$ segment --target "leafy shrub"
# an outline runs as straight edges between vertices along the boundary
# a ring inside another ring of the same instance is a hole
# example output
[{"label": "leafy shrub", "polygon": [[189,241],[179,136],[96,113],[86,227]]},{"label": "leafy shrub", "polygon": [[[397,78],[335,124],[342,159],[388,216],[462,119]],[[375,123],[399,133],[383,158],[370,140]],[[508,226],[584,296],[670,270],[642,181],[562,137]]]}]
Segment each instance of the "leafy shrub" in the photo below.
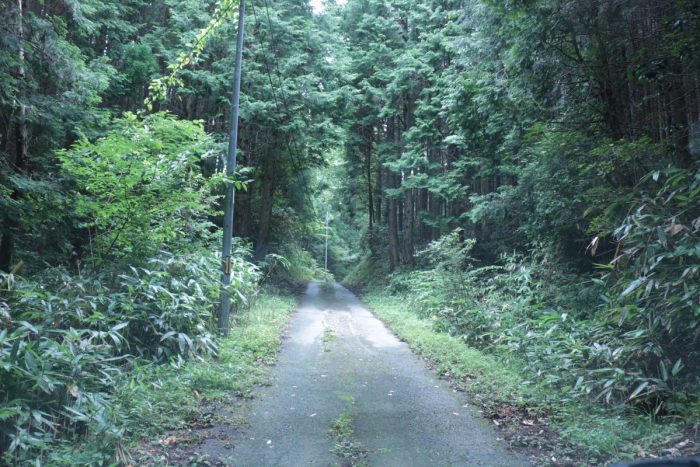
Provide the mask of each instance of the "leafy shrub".
[{"label": "leafy shrub", "polygon": [[122,340],[117,328],[102,332],[84,329],[57,330],[47,326],[33,325],[25,321],[12,321],[0,334],[0,385],[3,396],[0,402],[0,446],[5,452],[3,459],[12,464],[18,464],[35,456],[41,458],[53,439],[89,434],[92,439],[99,439],[108,444],[117,445],[121,432],[109,408],[110,401],[109,390],[114,385],[114,375],[119,372],[114,341]]},{"label": "leafy shrub", "polygon": [[462,240],[462,231],[458,229],[429,244],[427,248],[415,256],[424,269],[405,273],[397,273],[390,276],[389,288],[396,292],[411,290],[416,304],[423,315],[431,317],[439,328],[459,336],[473,344],[480,344],[490,339],[485,336],[495,330],[493,323],[498,320],[492,318],[490,310],[485,312],[478,306],[482,291],[476,285],[485,276],[499,268],[495,266],[480,268],[475,267],[476,261],[469,255],[474,245],[474,240]]},{"label": "leafy shrub", "polygon": [[[199,122],[185,121],[160,113],[141,117],[129,114],[112,121],[107,135],[94,141],[82,140],[69,149],[57,152],[64,172],[76,187],[72,218],[79,218],[85,244],[77,246],[77,276],[62,268],[50,268],[33,275],[30,281],[7,277],[12,287],[0,295],[0,448],[2,460],[14,464],[29,462],[100,464],[112,462],[119,451],[119,440],[126,424],[124,412],[115,408],[113,397],[117,377],[139,363],[138,359],[156,363],[175,362],[216,352],[212,317],[218,305],[220,260],[208,250],[211,226],[208,217],[216,213],[214,187],[227,177],[220,175],[205,178],[202,171],[203,160],[212,155],[215,146]],[[244,306],[257,291],[260,275],[256,266],[246,260],[251,251],[238,245],[233,255],[233,271],[229,294],[235,307]]]},{"label": "leafy shrub", "polygon": [[[460,338],[472,346],[498,353],[505,358],[518,361],[531,383],[558,388],[560,398],[590,397],[609,404],[629,402],[642,409],[658,413],[670,397],[678,397],[679,377],[697,352],[697,324],[698,290],[691,278],[697,274],[697,208],[700,183],[687,175],[667,181],[677,189],[659,192],[656,199],[669,203],[678,195],[680,205],[674,213],[655,218],[633,217],[627,223],[624,254],[615,263],[624,270],[616,272],[619,300],[607,297],[608,305],[599,299],[606,287],[605,281],[566,272],[538,248],[528,256],[504,255],[500,265],[481,267],[469,255],[474,241],[461,239],[461,233],[456,231],[434,242],[417,255],[419,270],[390,275],[388,287],[392,292],[408,295],[418,313],[433,320],[437,328]],[[648,245],[648,237],[658,235],[666,239],[666,244]],[[648,200],[635,216],[647,216],[652,204]],[[642,287],[640,277],[651,276],[654,286]]]},{"label": "leafy shrub", "polygon": [[[48,270],[35,278],[38,282],[19,281],[2,306],[3,329],[0,333],[0,448],[5,451],[4,460],[17,463],[31,459],[46,459],[49,447],[64,440],[75,438],[102,442],[105,450],[93,454],[98,456],[116,452],[125,421],[123,415],[111,408],[115,378],[127,370],[137,356],[158,361],[180,360],[214,352],[217,346],[210,332],[213,325],[211,318],[217,303],[219,286],[218,259],[214,254],[202,251],[195,254],[174,255],[164,252],[147,262],[148,267],[132,268],[127,274],[116,271],[73,276],[63,269]],[[259,274],[256,267],[243,259],[246,251],[239,249],[235,253],[232,285],[234,305],[243,305],[257,289]]]},{"label": "leafy shrub", "polygon": [[[627,346],[631,348],[629,360],[637,363],[638,371],[654,376],[657,381],[670,384],[685,374],[688,382],[700,371],[698,347],[700,343],[700,170],[668,169],[650,174],[645,181],[656,183],[643,192],[638,203],[615,233],[621,247],[620,255],[612,262],[608,277],[612,279],[613,291],[609,296],[610,310],[609,318],[617,323],[625,332]],[[649,384],[640,390],[642,395],[654,392],[654,386]]]},{"label": "leafy shrub", "polygon": [[206,217],[212,214],[215,198],[211,192],[212,184],[203,177],[201,167],[202,160],[213,155],[214,142],[204,131],[201,123],[177,119],[167,114],[159,113],[140,118],[132,114],[114,120],[108,135],[94,142],[82,140],[69,149],[57,151],[63,170],[73,181],[77,187],[75,210],[90,235],[89,254],[93,259],[102,258],[138,259],[150,256],[162,249],[171,249],[175,244],[182,251],[206,235],[209,225]]},{"label": "leafy shrub", "polygon": [[322,280],[327,281],[332,280],[332,275],[325,270],[307,250],[295,244],[289,244],[280,247],[281,256],[277,255],[268,255],[261,265],[278,279],[297,282],[299,281]]}]

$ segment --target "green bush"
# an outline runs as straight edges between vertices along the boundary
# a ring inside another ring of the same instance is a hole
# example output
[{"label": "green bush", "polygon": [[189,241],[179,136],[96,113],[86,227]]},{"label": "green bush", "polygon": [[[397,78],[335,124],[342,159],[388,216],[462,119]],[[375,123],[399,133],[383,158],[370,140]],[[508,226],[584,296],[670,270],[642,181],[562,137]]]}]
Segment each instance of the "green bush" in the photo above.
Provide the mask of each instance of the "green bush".
[{"label": "green bush", "polygon": [[312,256],[310,252],[296,244],[289,244],[280,247],[280,255],[268,255],[261,264],[266,270],[266,273],[274,277],[279,280],[298,282],[315,280],[332,281],[332,275],[323,269],[322,265],[319,265],[316,259]]},{"label": "green bush", "polygon": [[608,276],[613,286],[607,300],[610,304],[608,317],[624,331],[625,344],[629,351],[628,360],[636,363],[639,372],[654,376],[654,381],[636,389],[635,397],[654,394],[662,388],[683,382],[694,383],[700,375],[700,271],[700,170],[668,169],[650,174],[643,182],[652,183],[642,194],[629,215],[615,233],[620,245],[620,254],[612,261]]},{"label": "green bush", "polygon": [[214,179],[206,180],[202,173],[201,166],[203,159],[214,156],[214,141],[204,131],[201,123],[177,119],[167,114],[159,113],[140,118],[131,114],[114,120],[107,135],[96,141],[81,140],[69,149],[57,152],[65,174],[76,185],[75,212],[90,238],[87,255],[94,261],[112,260],[132,261],[151,256],[161,250],[192,251],[191,246],[200,244],[207,235],[210,225],[207,219],[215,211],[212,190]]},{"label": "green bush", "polygon": [[[503,255],[500,265],[481,267],[469,254],[475,242],[462,240],[460,231],[456,231],[433,242],[417,256],[419,270],[394,273],[389,277],[388,290],[410,297],[417,314],[432,320],[436,328],[458,337],[473,347],[487,350],[519,363],[531,383],[556,388],[562,401],[583,396],[611,404],[626,402],[656,414],[672,399],[681,397],[697,376],[697,368],[691,368],[697,360],[698,288],[691,279],[698,273],[697,233],[700,215],[697,211],[700,177],[685,173],[665,182],[676,187],[662,190],[656,195],[656,205],[647,200],[618,232],[624,232],[622,256],[614,261],[620,270],[613,273],[617,295],[609,294],[607,303],[599,298],[608,286],[603,280],[567,272],[540,250],[533,250],[529,256]],[[658,245],[648,243],[649,236],[659,236]],[[662,209],[666,212],[655,217],[649,214]]]},{"label": "green bush", "polygon": [[[125,422],[124,415],[111,407],[115,379],[127,371],[137,357],[160,361],[181,360],[215,352],[216,344],[211,334],[219,287],[218,259],[214,254],[203,251],[195,254],[177,255],[162,253],[147,262],[148,267],[132,268],[127,274],[117,271],[73,276],[63,269],[47,270],[32,281],[18,281],[2,306],[3,329],[0,333],[0,443],[6,462],[17,463],[33,459],[46,460],[51,446],[64,440],[77,439],[105,444],[103,454],[116,451]],[[245,250],[235,252],[234,275],[232,283],[234,306],[244,303],[257,289],[259,274],[256,267],[243,259]]]}]

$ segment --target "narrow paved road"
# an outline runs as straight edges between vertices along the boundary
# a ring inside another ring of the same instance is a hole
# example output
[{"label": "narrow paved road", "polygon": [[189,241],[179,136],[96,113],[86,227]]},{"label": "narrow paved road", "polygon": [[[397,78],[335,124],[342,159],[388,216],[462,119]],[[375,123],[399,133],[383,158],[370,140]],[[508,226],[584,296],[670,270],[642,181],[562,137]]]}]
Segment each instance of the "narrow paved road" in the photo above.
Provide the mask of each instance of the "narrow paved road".
[{"label": "narrow paved road", "polygon": [[291,323],[288,338],[283,345],[278,364],[273,371],[274,386],[260,389],[248,412],[249,430],[222,433],[221,439],[210,439],[202,447],[203,453],[236,466],[317,466],[348,465],[340,454],[332,452],[336,441],[328,431],[340,416],[353,427],[351,454],[362,453],[360,465],[379,466],[514,466],[527,465],[526,461],[507,452],[490,426],[470,415],[473,410],[464,406],[466,396],[454,392],[440,380],[361,303],[351,292],[339,285],[327,286],[311,283]]}]

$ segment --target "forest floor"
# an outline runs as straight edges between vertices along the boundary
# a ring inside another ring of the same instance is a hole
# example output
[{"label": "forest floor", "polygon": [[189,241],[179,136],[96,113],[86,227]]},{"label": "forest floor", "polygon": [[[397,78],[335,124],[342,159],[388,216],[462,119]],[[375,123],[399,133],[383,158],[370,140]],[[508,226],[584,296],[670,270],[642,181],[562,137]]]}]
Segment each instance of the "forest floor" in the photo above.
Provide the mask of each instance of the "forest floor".
[{"label": "forest floor", "polygon": [[530,464],[525,456],[509,450],[508,443],[489,421],[479,415],[465,394],[454,389],[427,366],[425,361],[414,355],[408,346],[393,335],[351,292],[339,285],[311,283],[292,319],[276,365],[272,371],[272,384],[255,390],[251,399],[241,399],[222,405],[213,405],[205,411],[219,414],[217,421],[164,437],[169,464],[260,466],[320,465],[442,466],[453,465],[513,466]]}]

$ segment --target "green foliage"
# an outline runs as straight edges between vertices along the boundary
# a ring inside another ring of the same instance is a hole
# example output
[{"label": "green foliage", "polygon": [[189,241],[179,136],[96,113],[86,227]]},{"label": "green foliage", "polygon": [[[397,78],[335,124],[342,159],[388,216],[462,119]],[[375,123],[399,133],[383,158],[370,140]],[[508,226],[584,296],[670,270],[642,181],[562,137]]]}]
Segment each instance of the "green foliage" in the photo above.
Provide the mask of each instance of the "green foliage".
[{"label": "green foliage", "polygon": [[[36,179],[25,174],[15,173],[0,182],[5,182],[0,197],[0,207],[3,217],[0,221],[6,227],[2,234],[21,254],[16,254],[11,263],[23,260],[31,265],[45,261],[55,265],[56,260],[68,257],[72,248],[71,242],[72,236],[71,200],[56,181],[44,179]],[[46,230],[50,231],[54,235],[46,235]],[[4,269],[9,270],[11,265],[7,264]],[[0,171],[3,163],[0,162]]]},{"label": "green foliage", "polygon": [[218,354],[206,358],[186,361],[177,366],[156,365],[142,361],[135,361],[133,371],[121,375],[116,386],[114,398],[117,409],[125,417],[130,437],[136,438],[141,436],[154,437],[168,429],[183,428],[196,417],[203,403],[224,399],[228,396],[249,397],[254,387],[268,382],[268,372],[266,367],[275,361],[280,344],[280,334],[296,304],[294,297],[275,295],[263,292],[233,315],[234,323],[230,335],[218,341]]},{"label": "green foliage", "polygon": [[469,385],[477,387],[483,391],[492,391],[496,399],[519,399],[518,390],[526,387],[512,368],[507,367],[493,357],[466,345],[461,338],[442,332],[436,331],[434,320],[427,316],[423,318],[418,316],[414,307],[407,308],[404,301],[398,301],[396,296],[376,289],[363,297],[374,312],[401,338],[410,343],[412,349],[418,353],[427,357],[436,364],[436,370],[441,374],[450,373],[458,380],[467,379]]},{"label": "green foliage", "polygon": [[610,318],[626,331],[626,340],[635,350],[628,358],[641,364],[644,372],[655,375],[659,384],[640,387],[635,393],[636,399],[681,380],[691,381],[699,370],[697,349],[700,342],[700,209],[700,170],[667,169],[650,174],[646,180],[652,184],[643,191],[635,207],[614,233],[621,246],[620,255],[613,260],[608,276],[613,285],[609,294]]},{"label": "green foliage", "polygon": [[382,284],[389,273],[388,263],[368,255],[363,258],[348,274],[343,280],[343,283],[353,288],[377,285]]},{"label": "green foliage", "polygon": [[264,261],[259,262],[260,267],[264,270],[266,276],[276,281],[304,283],[312,280],[333,281],[333,276],[329,272],[324,270],[317,260],[311,253],[292,243],[287,245],[279,246],[280,255],[274,254],[268,254]]},{"label": "green foliage", "polygon": [[[595,262],[608,262],[615,251],[613,233],[637,199],[640,179],[647,173],[667,166],[688,167],[698,158],[693,146],[697,96],[690,80],[697,80],[697,60],[686,53],[678,56],[677,47],[694,50],[698,42],[689,28],[698,23],[698,11],[685,0],[644,1],[613,6],[594,1],[561,1],[541,0],[505,3],[486,0],[463,2],[418,2],[351,0],[341,14],[353,91],[345,158],[348,163],[344,202],[361,203],[368,214],[370,229],[387,229],[388,235],[375,238],[365,252],[388,248],[390,269],[414,263],[414,252],[458,226],[477,241],[471,255],[491,265],[504,253],[543,249],[564,267],[588,274],[595,269]],[[596,235],[599,249],[585,249]]]},{"label": "green foliage", "polygon": [[360,442],[354,439],[353,418],[353,408],[354,402],[351,395],[349,403],[350,407],[346,411],[333,421],[329,430],[329,435],[333,436],[334,445],[331,451],[342,460],[342,465],[362,467],[367,466],[367,451]]},{"label": "green foliage", "polygon": [[[288,281],[330,276],[319,267],[325,235],[322,214],[332,212],[329,268],[354,285],[381,284],[389,273],[392,291],[409,295],[420,314],[464,342],[521,363],[533,384],[555,386],[559,400],[597,398],[610,404],[627,401],[646,412],[678,412],[691,403],[698,373],[698,191],[697,158],[698,6],[690,0],[643,0],[619,3],[592,0],[460,1],[351,0],[315,15],[307,3],[285,0],[251,9],[247,24],[239,154],[251,183],[225,179],[219,153],[228,133],[236,0],[174,1],[116,0],[68,2],[69,8],[38,0],[0,3],[0,270],[25,260],[28,278],[0,300],[3,339],[1,360],[13,377],[12,402],[20,390],[30,394],[1,417],[0,447],[11,446],[11,435],[22,434],[12,453],[34,453],[60,432],[74,433],[113,445],[118,431],[107,377],[137,356],[162,362],[195,357],[214,349],[209,329],[219,264],[209,252],[221,209],[217,188],[224,182],[236,183],[236,233],[254,247],[236,253],[231,296],[241,308],[255,294],[260,272],[244,258],[256,257],[264,274]],[[85,448],[76,463],[105,463],[111,449]],[[73,396],[65,375],[72,374],[89,397]],[[60,411],[79,400],[85,419]],[[58,450],[49,461],[70,464],[71,454],[59,459]],[[209,374],[206,385],[224,384]]]},{"label": "green foliage", "polygon": [[208,226],[207,217],[212,211],[214,199],[211,188],[202,175],[201,166],[203,159],[213,156],[213,143],[198,123],[176,119],[166,114],[153,114],[142,119],[129,115],[113,121],[109,134],[93,143],[84,139],[70,149],[57,152],[64,171],[76,184],[75,212],[90,235],[90,255],[97,259],[125,259],[141,258],[161,249],[168,249],[179,243],[182,248],[184,243],[196,245],[204,236]]},{"label": "green foliage", "polygon": [[[581,277],[553,269],[551,259],[545,256],[525,258],[506,256],[500,266],[477,267],[468,254],[474,241],[461,241],[458,231],[433,243],[417,257],[426,259],[420,270],[391,274],[388,286],[389,290],[409,296],[418,314],[432,320],[437,329],[456,336],[472,346],[492,352],[517,362],[530,377],[530,383],[558,389],[561,402],[584,396],[612,405],[627,402],[658,415],[668,402],[692,390],[692,378],[683,377],[686,361],[693,361],[695,330],[692,318],[694,296],[674,308],[675,300],[660,300],[654,309],[636,319],[627,308],[644,311],[642,295],[624,309],[623,319],[611,318],[611,311],[597,302],[604,285],[599,279],[581,285]],[[627,286],[626,298],[637,285],[622,276],[619,287]],[[683,258],[684,269],[694,270],[694,264]],[[693,286],[681,285],[685,293],[695,294]],[[690,342],[689,348],[678,343]],[[679,267],[673,269],[680,276]],[[635,223],[637,229],[643,224]]]},{"label": "green foliage", "polygon": [[[258,129],[261,139],[243,131],[239,156],[253,182],[250,194],[239,173],[230,181],[222,173],[221,142],[227,137],[232,49],[230,17],[238,2],[202,2],[85,1],[66,9],[32,0],[0,4],[0,268],[7,270],[21,259],[26,262],[27,280],[13,278],[0,300],[1,339],[0,352],[0,449],[8,463],[36,461],[51,464],[105,464],[124,461],[119,440],[138,411],[128,404],[129,389],[120,386],[132,371],[146,367],[143,373],[165,374],[167,362],[183,367],[214,352],[218,347],[209,332],[219,293],[220,262],[210,251],[220,217],[219,187],[232,181],[238,189],[236,234],[254,243],[262,269],[248,261],[253,252],[236,247],[230,293],[236,311],[245,309],[257,293],[261,275],[277,270],[296,280],[319,276],[316,214],[309,204],[308,168],[322,165],[322,152],[336,143],[339,134],[333,123],[338,70],[328,62],[328,29],[306,4],[283,2],[249,16],[249,30],[256,40],[246,41],[246,75],[241,126]],[[277,314],[267,323],[236,323],[248,330],[230,351],[227,375],[203,372],[192,377],[195,390],[251,387],[255,362],[272,360],[278,329],[284,316]],[[269,251],[287,240],[291,261]],[[143,112],[144,97],[150,113]],[[250,330],[265,329],[265,336]]]},{"label": "green foliage", "polygon": [[365,286],[382,280],[371,268],[389,264],[388,290],[409,297],[419,315],[470,345],[518,362],[529,374],[530,384],[551,386],[563,405],[586,398],[659,416],[672,412],[684,416],[676,401],[697,397],[698,292],[697,217],[698,196],[695,99],[681,99],[695,88],[684,79],[697,79],[697,59],[675,53],[681,46],[693,51],[698,42],[684,25],[696,25],[698,10],[682,0],[644,1],[612,6],[593,1],[465,2],[416,2],[351,0],[342,15],[353,72],[351,83],[356,97],[348,126],[346,185],[341,200],[364,203],[369,219],[363,260],[345,280]]},{"label": "green foliage", "polygon": [[2,434],[0,440],[4,452],[3,460],[9,463],[17,463],[37,457],[50,446],[54,438],[73,437],[88,433],[96,440],[102,440],[108,445],[117,443],[122,433],[114,423],[114,414],[110,409],[109,388],[113,386],[117,367],[115,343],[121,341],[118,327],[104,331],[67,329],[63,330],[12,319],[0,334],[2,349],[2,400],[0,406]]},{"label": "green foliage", "polygon": [[154,79],[149,86],[149,91],[145,101],[146,106],[149,111],[153,110],[154,104],[160,100],[165,100],[170,88],[183,86],[185,82],[181,79],[180,75],[187,66],[197,61],[202,54],[209,40],[223,24],[225,20],[230,19],[239,3],[237,0],[225,0],[216,4],[216,8],[208,24],[197,32],[192,42],[187,44],[186,50],[180,52],[175,61],[167,65],[169,73],[166,76]]},{"label": "green foliage", "polygon": [[[487,346],[480,350],[466,343],[462,336],[436,330],[440,325],[433,316],[418,317],[426,311],[421,307],[422,301],[413,299],[407,307],[405,296],[397,296],[375,288],[363,297],[372,309],[399,337],[410,345],[413,351],[427,358],[439,374],[445,375],[459,388],[469,394],[472,402],[483,406],[482,413],[488,417],[500,407],[510,411],[517,410],[528,414],[527,418],[536,418],[560,437],[547,436],[544,442],[548,451],[554,449],[558,460],[568,459],[574,465],[601,465],[611,460],[632,459],[658,452],[665,452],[668,441],[684,439],[682,423],[678,424],[670,417],[661,424],[644,414],[631,413],[617,407],[601,407],[597,402],[582,398],[571,398],[563,401],[558,383],[547,374],[555,371],[551,366],[543,372],[544,366],[535,367],[530,364],[537,359],[546,359],[549,354],[556,356],[563,348],[552,349],[538,337],[533,337],[529,344],[510,354],[497,351]],[[520,263],[512,285],[526,290],[528,286],[526,263]],[[501,317],[518,303],[513,296],[504,304],[505,297],[500,296],[494,299],[503,309],[490,313],[499,313]],[[698,412],[686,402],[679,406],[690,421]],[[576,368],[571,362],[555,369],[560,378]],[[560,340],[565,335],[552,331],[544,339]],[[554,321],[550,318],[549,323],[541,326],[548,330]],[[500,425],[509,421],[496,417]],[[542,376],[547,377],[547,382],[538,382]],[[528,324],[532,333],[536,328],[532,324]],[[521,419],[514,422],[521,426]],[[521,355],[527,349],[527,355]]]},{"label": "green foliage", "polygon": [[145,44],[129,44],[124,47],[119,59],[122,72],[122,76],[118,78],[110,90],[112,94],[116,95],[129,97],[135,101],[140,101],[145,88],[154,74],[158,72],[158,67],[156,59],[150,47]]},{"label": "green foliage", "polygon": [[[3,329],[0,333],[0,414],[0,444],[6,452],[5,459],[14,463],[32,459],[47,460],[49,446],[77,439],[96,447],[95,455],[116,452],[124,432],[125,414],[114,407],[114,385],[127,373],[136,356],[157,361],[178,361],[215,353],[216,345],[210,333],[213,313],[219,288],[218,259],[211,253],[200,251],[192,254],[175,255],[164,253],[148,261],[148,267],[133,268],[129,273],[119,271],[73,276],[61,269],[47,270],[32,281],[19,281],[3,306]],[[232,283],[234,299],[241,305],[256,289],[259,276],[256,267],[242,259],[245,251],[236,253],[236,279]],[[87,463],[99,462],[93,457]]]}]

